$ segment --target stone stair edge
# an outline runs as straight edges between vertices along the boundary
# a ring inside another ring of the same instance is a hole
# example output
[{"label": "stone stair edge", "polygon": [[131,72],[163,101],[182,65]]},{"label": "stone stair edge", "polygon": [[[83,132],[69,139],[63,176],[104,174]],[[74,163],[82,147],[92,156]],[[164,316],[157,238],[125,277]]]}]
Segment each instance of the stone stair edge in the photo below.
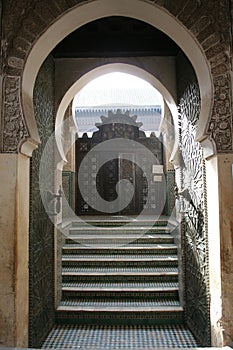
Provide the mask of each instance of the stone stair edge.
[{"label": "stone stair edge", "polygon": [[81,307],[71,306],[60,306],[55,310],[58,311],[68,311],[72,312],[73,311],[80,312],[84,311],[89,312],[140,312],[183,312],[183,307],[181,306],[173,306],[175,307],[169,306],[145,307],[147,306],[141,307],[137,306],[137,307],[136,311],[135,311],[135,307],[103,307],[105,308],[99,307],[85,307],[79,306]]}]

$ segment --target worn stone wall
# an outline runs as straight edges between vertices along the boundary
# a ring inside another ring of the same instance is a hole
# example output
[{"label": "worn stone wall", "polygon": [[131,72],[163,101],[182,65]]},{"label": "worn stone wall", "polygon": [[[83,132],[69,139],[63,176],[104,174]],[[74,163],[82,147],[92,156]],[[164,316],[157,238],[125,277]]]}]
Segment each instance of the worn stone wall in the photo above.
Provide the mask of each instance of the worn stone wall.
[{"label": "worn stone wall", "polygon": [[[24,0],[20,1],[10,0],[4,2],[3,11],[3,38],[2,42],[4,66],[4,88],[2,122],[3,122],[2,151],[8,153],[17,152],[19,142],[28,136],[28,132],[21,108],[20,91],[20,86],[23,68],[28,54],[38,38],[54,21],[67,11],[88,1],[85,0],[59,0],[43,1]],[[180,0],[175,2],[171,0],[144,0],[163,7],[181,22],[196,38],[202,47],[210,66],[215,89],[213,111],[208,127],[206,131],[215,142],[217,152],[232,152],[233,148],[232,143],[231,85],[230,73],[231,67],[231,42],[230,19],[230,0]]]},{"label": "worn stone wall", "polygon": [[[29,238],[29,334],[29,346],[34,347],[40,347],[42,342],[54,323],[54,229],[53,225],[45,211],[40,194],[39,171],[42,156],[46,143],[54,130],[54,64],[53,60],[50,56],[40,69],[36,82],[34,92],[34,105],[37,124],[41,140],[41,144],[34,152],[31,161],[30,198],[30,215]],[[45,166],[49,167],[53,162],[53,150],[51,149],[50,154],[46,155],[46,162]],[[53,186],[55,173],[51,172],[51,177],[46,179],[50,190]]]}]

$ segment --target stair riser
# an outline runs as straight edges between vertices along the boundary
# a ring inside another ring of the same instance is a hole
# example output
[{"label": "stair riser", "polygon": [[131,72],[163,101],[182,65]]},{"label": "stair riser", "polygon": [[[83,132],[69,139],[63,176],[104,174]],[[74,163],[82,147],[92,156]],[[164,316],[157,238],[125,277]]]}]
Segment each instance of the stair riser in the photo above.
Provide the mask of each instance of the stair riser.
[{"label": "stair riser", "polygon": [[125,299],[129,298],[131,300],[144,299],[142,300],[153,298],[157,299],[160,298],[164,298],[178,300],[179,298],[178,291],[144,291],[140,292],[136,291],[135,292],[131,291],[123,292],[125,291],[102,291],[98,290],[88,291],[64,291],[63,289],[62,294],[63,299],[73,298],[81,299],[79,298],[106,299],[118,299],[122,298]]},{"label": "stair riser", "polygon": [[166,226],[162,227],[150,227],[136,228],[134,227],[125,229],[120,227],[115,229],[114,227],[103,227],[103,229],[98,227],[97,229],[89,228],[76,227],[72,227],[69,232],[71,236],[76,235],[114,235],[114,233],[125,235],[126,237],[130,237],[130,235],[138,235],[139,238],[144,236],[143,235],[147,233],[160,234],[169,234],[169,230]]},{"label": "stair riser", "polygon": [[[116,261],[98,261],[98,267],[102,268],[107,267],[124,267],[126,266],[130,268],[131,267],[152,267],[150,268],[157,267],[177,267],[178,265],[178,261],[126,261],[118,261],[114,260]],[[97,264],[97,261],[93,260],[94,261],[63,261],[62,266],[65,267],[91,267],[95,268]]]},{"label": "stair riser", "polygon": [[130,276],[116,276],[112,275],[104,276],[93,276],[87,275],[85,276],[63,276],[62,279],[63,282],[78,282],[76,283],[83,282],[106,282],[106,280],[109,282],[156,282],[178,282],[178,276],[176,275],[171,275],[165,276],[167,275],[157,276],[138,276],[134,275]]},{"label": "stair riser", "polygon": [[[120,220],[114,221],[98,222],[92,221],[88,221],[87,219],[86,223],[94,227],[125,227],[131,222],[121,221]],[[155,228],[159,226],[165,227],[168,225],[168,221],[164,220],[160,220],[162,221],[151,222],[143,221],[134,221],[133,223],[133,227],[155,227]],[[72,224],[72,228],[81,227],[86,228],[84,229],[88,228],[85,223],[83,225],[82,222],[76,222],[78,223],[73,222]]]},{"label": "stair riser", "polygon": [[[157,298],[149,298],[145,301],[144,299],[137,297],[133,298],[129,297],[123,298],[113,298],[115,299],[110,298],[106,299],[106,298],[100,296],[97,298],[89,298],[89,299],[84,296],[83,298],[69,297],[69,299],[63,299],[62,302],[61,307],[74,307],[80,309],[81,305],[88,307],[93,307],[94,304],[101,303],[97,306],[103,307],[105,304],[107,309],[107,307],[132,307],[134,304],[136,308],[144,306],[145,307],[168,307],[172,308],[173,307],[180,307],[179,301],[175,299],[169,298],[165,295],[161,297]],[[61,310],[64,311],[71,311],[69,310]],[[142,308],[141,311],[145,311]],[[61,311],[60,309],[57,311]]]},{"label": "stair riser", "polygon": [[108,312],[64,312],[64,311],[60,313],[58,311],[56,314],[56,323],[82,324],[89,325],[89,324],[96,325],[103,325],[107,324],[116,325],[145,325],[176,324],[184,324],[183,313],[181,312],[176,312],[172,313],[166,312],[120,312],[116,313]]},{"label": "stair riser", "polygon": [[63,255],[91,255],[96,256],[107,255],[124,255],[122,254],[129,255],[141,255],[139,256],[148,255],[174,255],[178,252],[176,248],[166,249],[159,249],[161,248],[155,249],[120,249],[122,248],[117,249],[113,249],[111,248],[107,249],[103,249],[99,248],[98,250],[85,248],[86,249],[79,249],[74,248],[72,249],[63,249]]},{"label": "stair riser", "polygon": [[[126,239],[114,239],[116,238],[110,239],[101,238],[96,239],[90,238],[87,237],[83,238],[67,239],[66,240],[66,244],[78,244],[76,243],[83,245],[96,245],[98,248],[98,244],[107,244],[111,245],[112,244],[116,244],[118,247],[120,244],[129,243],[124,240]],[[157,237],[153,238],[140,238],[132,241],[132,243],[137,244],[173,244],[175,240],[171,237],[168,238],[164,237],[165,238],[161,237],[155,238]]]}]

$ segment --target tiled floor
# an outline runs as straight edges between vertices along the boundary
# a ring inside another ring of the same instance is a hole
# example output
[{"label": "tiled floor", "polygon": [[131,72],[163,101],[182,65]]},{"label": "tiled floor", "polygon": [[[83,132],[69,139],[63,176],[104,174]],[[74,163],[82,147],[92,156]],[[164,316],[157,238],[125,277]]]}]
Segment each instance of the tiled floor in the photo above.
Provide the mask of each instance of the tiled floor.
[{"label": "tiled floor", "polygon": [[166,326],[91,326],[69,325],[57,325],[52,330],[42,346],[43,349],[81,349],[86,350],[90,349],[101,350],[113,350],[122,349],[126,350],[137,349],[152,349],[160,347],[165,348],[178,348],[182,347],[187,348],[198,347],[199,345],[195,340],[191,332],[186,327],[178,325]]}]

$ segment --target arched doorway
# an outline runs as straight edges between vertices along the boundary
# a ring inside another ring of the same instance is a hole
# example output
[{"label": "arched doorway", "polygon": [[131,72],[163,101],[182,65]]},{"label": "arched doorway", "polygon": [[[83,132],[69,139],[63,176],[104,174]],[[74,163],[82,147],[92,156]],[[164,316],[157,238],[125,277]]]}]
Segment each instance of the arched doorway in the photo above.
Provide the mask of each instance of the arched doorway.
[{"label": "arched doorway", "polygon": [[[197,322],[193,324],[194,329],[196,325],[197,329],[194,330],[198,333],[199,330],[201,333],[203,328],[201,326],[201,330],[197,327],[199,327],[198,321],[200,320],[199,316],[195,321]],[[205,307],[204,313],[208,316],[208,301],[207,299],[206,309]],[[201,298],[205,298],[206,296],[206,288],[204,291],[204,295],[201,295]],[[187,206],[188,207],[190,205],[190,201],[188,199],[186,207]],[[203,336],[203,338],[208,339],[208,335],[207,337],[205,333]],[[194,211],[193,216],[195,219],[196,215],[196,211]],[[201,224],[198,220],[196,224],[201,226],[202,222]],[[190,286],[190,287],[192,291],[193,286],[195,286],[195,281],[194,284]],[[196,266],[194,267],[198,270],[200,267],[201,266]],[[199,202],[195,203],[195,210],[198,203]],[[188,176],[190,176],[193,174],[188,173]],[[208,320],[206,318],[205,320],[208,324]],[[188,94],[187,98],[189,99],[190,96]],[[195,123],[197,118],[195,115]],[[179,190],[183,190],[182,186]],[[195,96],[198,95],[198,90],[196,94]],[[188,143],[187,147],[191,146]],[[200,277],[201,279],[202,277],[202,273]],[[201,314],[201,318],[203,315],[203,314]],[[196,107],[199,108],[199,105]],[[32,264],[29,265],[32,267]],[[35,311],[33,314],[35,315]],[[186,64],[189,65],[189,63]],[[184,97],[183,97],[184,99],[186,98]],[[196,227],[193,228],[196,229]],[[185,57],[184,60],[185,62]],[[186,99],[185,102],[186,104]],[[198,234],[200,233],[199,231]],[[203,320],[204,322],[204,317]],[[200,336],[199,333],[198,335]],[[191,117],[193,117],[192,115]],[[189,152],[188,150],[187,152]],[[194,76],[195,78],[195,75]],[[42,134],[43,136],[43,133]],[[206,245],[206,242],[205,243]],[[201,282],[202,284],[202,281]],[[195,297],[196,299],[196,296]],[[48,307],[47,308],[48,310]]]},{"label": "arched doorway", "polygon": [[[64,314],[65,308],[65,304],[69,303],[68,301],[63,299],[61,305],[58,310],[58,312],[60,312],[60,320],[65,317],[66,317],[70,317],[66,315],[66,316]],[[93,322],[96,322],[96,315],[93,314]],[[114,297],[112,300],[112,304],[114,304],[114,302],[120,302],[119,300],[114,300]],[[107,310],[109,311],[110,310],[106,309],[106,318],[109,316]],[[74,315],[73,321],[75,318],[75,322],[78,322],[77,317],[76,319]],[[130,322],[135,322],[130,316],[131,320]],[[86,319],[87,320],[83,322],[90,322],[90,320]],[[70,315],[72,314],[71,307],[70,309]],[[86,240],[88,238],[88,234],[85,238]],[[99,316],[102,320],[103,322],[102,316]],[[87,175],[92,175],[92,173],[91,173]],[[123,305],[123,301],[121,301],[122,305]],[[135,68],[135,72],[137,69],[138,68]],[[91,73],[90,71],[90,77],[91,75],[92,71]],[[70,159],[70,157],[66,157],[69,159]],[[84,306],[87,308],[88,308],[86,305]],[[149,162],[149,159],[146,160]],[[101,67],[104,69],[105,67]],[[65,153],[66,156],[66,152],[62,152]],[[96,273],[94,272],[92,271],[92,273]],[[126,65],[125,70],[127,67]],[[141,69],[140,72],[142,73]],[[105,323],[106,321],[106,319],[105,318]],[[180,322],[180,318],[179,321],[177,320],[179,322]],[[149,320],[146,321],[150,322]],[[106,67],[106,68],[110,68],[108,67]],[[133,68],[132,66],[131,70]],[[66,93],[69,94],[69,92]],[[83,238],[81,238],[81,239],[85,239]],[[68,271],[65,272],[68,273]],[[74,299],[73,302],[75,302]],[[129,153],[129,148],[128,151]],[[94,244],[96,245],[95,242]],[[138,302],[140,303],[139,300]],[[62,314],[63,311],[63,316]],[[86,315],[87,316],[88,312]],[[113,317],[112,320],[114,317],[113,315]],[[103,300],[102,302],[104,302]],[[152,80],[152,77],[151,78]],[[156,82],[156,79],[155,80]],[[106,212],[105,213],[106,215]],[[106,249],[106,246],[105,247]],[[110,252],[110,249],[109,250]],[[67,269],[67,266],[66,267]],[[142,319],[141,320],[142,322]],[[118,321],[119,323],[119,320]],[[121,321],[122,323],[122,320]]]},{"label": "arched doorway", "polygon": [[[82,25],[95,19],[113,15],[120,15],[141,20],[161,30],[174,40],[181,48],[185,53],[192,63],[196,72],[200,88],[201,98],[203,102],[201,107],[200,120],[201,125],[200,128],[204,130],[204,126],[208,119],[210,113],[212,89],[212,81],[209,70],[208,64],[200,48],[197,43],[184,27],[183,27],[170,15],[160,7],[140,0],[135,3],[130,0],[117,4],[104,0],[90,2],[90,3],[83,6],[79,6],[63,16],[50,27],[46,32],[45,37],[41,36],[31,51],[27,59],[23,74],[23,92],[22,99],[25,115],[29,128],[32,127],[32,134],[35,126],[33,119],[32,93],[33,86],[38,69],[43,61],[55,46],[61,40],[67,35]],[[39,136],[35,134],[35,141]],[[77,26],[77,17],[80,23]],[[202,138],[201,131],[200,132],[200,139]]]},{"label": "arched doorway", "polygon": [[[68,90],[67,95],[70,96],[69,94],[70,92]],[[207,309],[208,311],[208,306],[206,306],[206,310],[208,313]],[[198,223],[200,223],[199,221]]]},{"label": "arched doorway", "polygon": [[[25,107],[25,111],[27,107],[26,108],[26,104],[24,107]],[[25,79],[24,84],[26,81]],[[27,85],[26,83],[25,87]],[[30,85],[29,83],[28,87]],[[28,99],[28,94],[27,97]],[[29,104],[31,103],[30,101]],[[108,8],[108,7],[107,6],[107,8]],[[143,12],[144,14],[144,11]],[[206,67],[206,66],[205,65],[205,67]],[[202,91],[203,93],[203,90]],[[210,91],[210,90],[209,89],[209,91]],[[30,94],[29,95],[30,97]],[[27,114],[27,113],[26,112],[26,114]]]}]

